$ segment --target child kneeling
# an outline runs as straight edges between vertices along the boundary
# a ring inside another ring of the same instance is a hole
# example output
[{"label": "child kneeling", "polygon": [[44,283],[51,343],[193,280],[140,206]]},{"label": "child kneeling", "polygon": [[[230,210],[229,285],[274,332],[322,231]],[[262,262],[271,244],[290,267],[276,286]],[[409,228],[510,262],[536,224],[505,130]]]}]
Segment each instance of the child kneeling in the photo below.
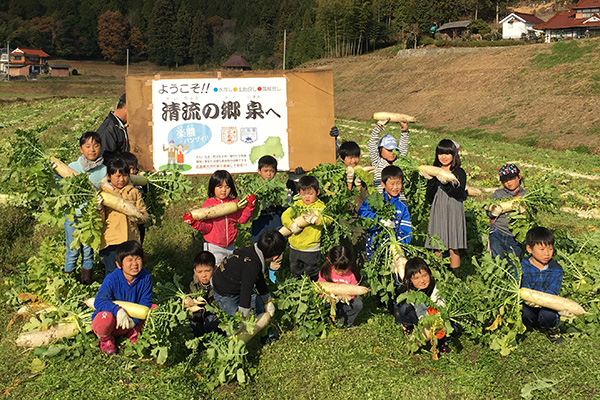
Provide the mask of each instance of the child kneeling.
[{"label": "child kneeling", "polygon": [[152,283],[150,273],[143,266],[143,250],[141,245],[136,241],[131,240],[117,246],[115,259],[117,268],[105,278],[95,299],[94,306],[95,310],[92,316],[92,328],[95,334],[99,336],[100,349],[107,354],[112,354],[116,353],[115,336],[126,336],[133,343],[137,343],[137,337],[144,325],[144,321],[135,318],[131,318],[125,310],[113,302],[119,300],[139,304],[148,307],[152,307]]}]

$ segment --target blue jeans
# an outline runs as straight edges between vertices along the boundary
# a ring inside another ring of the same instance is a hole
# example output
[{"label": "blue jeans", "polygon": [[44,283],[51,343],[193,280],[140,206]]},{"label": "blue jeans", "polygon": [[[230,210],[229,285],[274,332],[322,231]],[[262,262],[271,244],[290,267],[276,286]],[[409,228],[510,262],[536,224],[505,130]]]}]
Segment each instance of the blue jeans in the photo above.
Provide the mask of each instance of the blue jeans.
[{"label": "blue jeans", "polygon": [[107,276],[111,273],[117,268],[116,263],[116,251],[119,245],[111,245],[99,251],[102,257],[105,267],[105,276]]},{"label": "blue jeans", "polygon": [[[213,287],[213,292],[214,298],[219,307],[229,315],[233,316],[237,313],[239,305],[240,299],[240,295],[228,296],[224,296],[217,293]],[[251,308],[257,316],[265,312],[265,309],[263,301],[260,296],[255,293],[253,293],[251,297]]]},{"label": "blue jeans", "polygon": [[541,328],[554,328],[558,326],[560,322],[560,316],[558,312],[554,310],[542,307],[538,308],[531,307],[523,303],[522,314],[522,319],[523,323],[526,327]]},{"label": "blue jeans", "polygon": [[71,244],[73,241],[73,234],[76,229],[73,225],[76,221],[70,221],[65,217],[64,227],[66,239],[66,250],[64,268],[64,272],[73,272],[76,268],[78,259],[80,254],[82,254],[82,269],[86,269],[90,270],[93,268],[94,258],[93,248],[86,246],[81,246],[77,249],[73,250],[71,248]]},{"label": "blue jeans", "polygon": [[505,254],[513,253],[520,259],[522,251],[522,247],[520,243],[515,240],[514,236],[505,233],[495,228],[491,228],[489,235],[489,241],[490,245],[491,253],[493,257],[500,255],[501,259],[506,259],[507,255]]}]

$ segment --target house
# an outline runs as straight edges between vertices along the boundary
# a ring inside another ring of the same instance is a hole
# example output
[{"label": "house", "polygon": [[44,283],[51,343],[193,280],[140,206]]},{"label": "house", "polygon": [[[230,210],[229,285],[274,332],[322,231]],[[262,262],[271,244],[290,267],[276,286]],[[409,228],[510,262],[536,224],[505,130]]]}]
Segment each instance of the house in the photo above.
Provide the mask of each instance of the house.
[{"label": "house", "polygon": [[49,55],[40,49],[33,49],[17,48],[10,52],[10,59],[9,64],[10,72],[10,76],[27,76],[31,74],[35,75],[41,73],[45,69]]},{"label": "house", "polygon": [[444,34],[448,35],[451,39],[458,39],[466,37],[468,34],[468,29],[472,21],[470,20],[465,20],[463,21],[459,21],[449,22],[444,24],[436,30],[438,34]]},{"label": "house", "polygon": [[567,39],[577,39],[600,35],[600,0],[580,0],[578,3],[570,7],[570,10],[558,12],[546,22],[536,26],[536,28],[545,31],[545,41],[550,42],[554,40]]},{"label": "house", "polygon": [[252,69],[250,65],[242,56],[236,55],[232,55],[222,66],[228,69],[239,70],[250,70]]},{"label": "house", "polygon": [[48,66],[49,72],[49,76],[53,77],[60,76],[69,76],[69,73],[70,65],[66,64],[61,64],[49,63]]},{"label": "house", "polygon": [[0,72],[1,74],[5,74],[7,70],[8,61],[9,57],[7,48],[1,48],[0,51]]},{"label": "house", "polygon": [[502,26],[502,39],[520,39],[524,36],[529,37],[533,34],[543,33],[535,27],[538,25],[544,23],[544,21],[532,14],[517,12],[513,12],[499,22]]}]

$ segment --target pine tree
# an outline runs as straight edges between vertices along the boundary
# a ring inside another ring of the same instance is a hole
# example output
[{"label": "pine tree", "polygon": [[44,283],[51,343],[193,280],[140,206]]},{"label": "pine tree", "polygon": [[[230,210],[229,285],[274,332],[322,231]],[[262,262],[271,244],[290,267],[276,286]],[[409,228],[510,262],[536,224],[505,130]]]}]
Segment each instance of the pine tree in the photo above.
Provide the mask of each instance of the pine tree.
[{"label": "pine tree", "polygon": [[177,65],[184,64],[189,61],[190,37],[192,22],[192,18],[188,10],[187,3],[182,3],[177,14],[177,20],[174,27],[174,36],[172,50],[173,48],[173,59]]},{"label": "pine tree", "polygon": [[210,49],[209,42],[209,36],[204,15],[199,10],[192,20],[192,26],[190,40],[189,54],[194,64],[201,65],[207,61]]},{"label": "pine tree", "polygon": [[173,44],[174,40],[174,31],[175,19],[174,6],[172,0],[157,0],[153,8],[152,15],[147,32],[148,40],[148,45],[147,49],[149,60],[160,65],[167,65],[174,62]]}]

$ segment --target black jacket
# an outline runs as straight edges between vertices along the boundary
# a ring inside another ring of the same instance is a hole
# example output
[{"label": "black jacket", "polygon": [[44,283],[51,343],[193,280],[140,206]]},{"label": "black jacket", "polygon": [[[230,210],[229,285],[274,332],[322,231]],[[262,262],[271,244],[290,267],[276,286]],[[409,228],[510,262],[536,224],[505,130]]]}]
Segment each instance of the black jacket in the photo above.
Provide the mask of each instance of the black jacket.
[{"label": "black jacket", "polygon": [[97,130],[96,132],[100,135],[103,152],[104,162],[106,164],[108,160],[115,157],[120,153],[129,151],[129,142],[127,132],[121,125],[118,118],[111,111]]}]

